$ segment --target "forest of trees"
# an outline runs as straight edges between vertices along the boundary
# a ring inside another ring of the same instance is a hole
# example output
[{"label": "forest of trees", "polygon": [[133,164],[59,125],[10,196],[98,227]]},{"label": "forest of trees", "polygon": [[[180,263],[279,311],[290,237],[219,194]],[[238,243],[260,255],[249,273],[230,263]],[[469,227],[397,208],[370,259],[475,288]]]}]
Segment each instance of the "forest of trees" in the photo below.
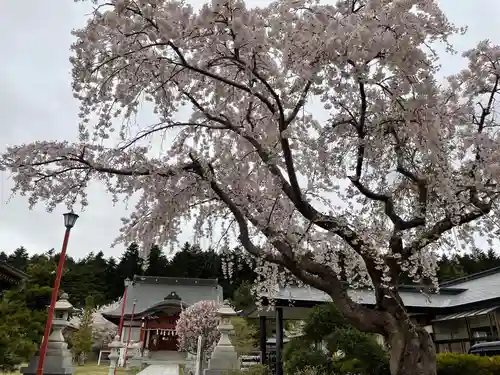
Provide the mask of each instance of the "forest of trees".
[{"label": "forest of trees", "polygon": [[[239,251],[231,252],[231,256],[240,266],[234,268],[230,278],[224,277],[222,255],[212,250],[203,251],[198,247],[186,243],[179,252],[168,259],[164,251],[155,245],[151,250],[145,267],[139,253],[139,248],[136,244],[132,244],[127,248],[119,259],[105,257],[104,252],[91,253],[81,259],[67,258],[61,288],[65,292],[69,294],[70,301],[76,307],[80,308],[84,306],[86,298],[91,295],[97,306],[106,305],[118,300],[122,295],[124,288],[124,280],[128,278],[132,279],[134,275],[197,278],[217,278],[224,289],[225,298],[232,298],[235,290],[244,282],[250,283],[256,275],[243,259],[238,261]],[[55,270],[60,255],[52,250],[42,254],[30,255],[25,247],[20,247],[9,254],[0,251],[0,261],[4,261],[14,267],[27,273],[31,283],[43,286],[52,286],[55,276]]]},{"label": "forest of trees", "polygon": [[[225,277],[221,255],[213,250],[202,250],[196,246],[187,243],[169,259],[160,247],[154,246],[151,251],[145,267],[139,253],[139,247],[133,243],[127,248],[119,259],[105,257],[104,252],[91,253],[80,259],[67,258],[65,271],[61,287],[70,297],[70,301],[77,307],[83,307],[87,298],[90,294],[98,306],[108,304],[118,300],[123,292],[124,280],[135,275],[198,278],[217,278],[223,287],[225,298],[233,298],[235,290],[243,284],[246,289],[253,282],[255,275],[252,269],[242,260],[237,259],[243,253],[236,251],[231,253],[239,267],[235,267],[230,278]],[[30,255],[25,247],[20,247],[9,254],[0,251],[0,261],[5,261],[10,265],[27,273],[33,283],[42,286],[51,286],[55,275],[54,271],[60,255],[52,250],[42,254]],[[438,274],[441,282],[483,271],[500,265],[500,255],[491,251],[487,253],[475,250],[467,254],[441,257]]]}]

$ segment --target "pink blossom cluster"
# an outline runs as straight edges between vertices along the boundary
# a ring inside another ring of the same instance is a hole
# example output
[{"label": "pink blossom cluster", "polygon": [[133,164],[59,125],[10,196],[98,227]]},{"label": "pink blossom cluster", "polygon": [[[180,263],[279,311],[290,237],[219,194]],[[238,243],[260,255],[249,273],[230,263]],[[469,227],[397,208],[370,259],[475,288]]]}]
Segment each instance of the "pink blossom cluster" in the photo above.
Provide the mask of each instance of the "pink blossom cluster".
[{"label": "pink blossom cluster", "polygon": [[220,306],[217,302],[204,300],[194,304],[182,311],[176,325],[176,332],[178,336],[180,351],[186,351],[193,354],[197,352],[198,337],[201,335],[204,339],[203,352],[210,354],[220,337],[220,333],[217,328],[219,321],[217,311]]}]

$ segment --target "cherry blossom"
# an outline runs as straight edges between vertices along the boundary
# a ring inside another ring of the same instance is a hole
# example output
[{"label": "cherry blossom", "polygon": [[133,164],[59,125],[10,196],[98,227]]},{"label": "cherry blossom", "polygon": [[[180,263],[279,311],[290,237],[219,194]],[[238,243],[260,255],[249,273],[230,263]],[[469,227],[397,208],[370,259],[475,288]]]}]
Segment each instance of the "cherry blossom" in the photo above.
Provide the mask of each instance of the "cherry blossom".
[{"label": "cherry blossom", "polygon": [[[134,210],[125,220],[117,241],[165,244],[174,244],[188,221],[199,238],[222,234],[221,246],[229,248],[235,237],[258,264],[257,294],[271,296],[291,282],[312,286],[329,294],[340,310],[359,329],[383,334],[391,345],[392,374],[435,374],[434,351],[429,335],[409,321],[396,287],[402,274],[409,274],[415,281],[436,286],[436,251],[459,245],[469,249],[479,237],[491,245],[497,234],[500,162],[496,101],[500,72],[500,47],[484,40],[463,55],[469,66],[440,83],[437,78],[439,60],[431,46],[441,42],[452,53],[449,37],[465,31],[451,24],[433,0],[339,0],[333,5],[311,0],[279,0],[266,7],[254,8],[240,0],[213,0],[197,10],[182,0],[112,0],[95,3],[95,10],[83,29],[76,30],[71,59],[74,97],[80,102],[79,142],[37,142],[9,147],[0,160],[0,167],[13,173],[14,193],[28,196],[31,207],[43,201],[50,211],[60,204],[86,206],[88,181],[100,180],[115,200],[139,197]],[[344,275],[352,287],[372,287],[376,296],[376,310],[360,305],[348,297],[339,277]],[[148,125],[137,120],[140,111],[150,107],[158,122]],[[151,151],[155,140],[166,138],[170,143],[161,153]],[[182,111],[191,113],[183,120]]]},{"label": "cherry blossom", "polygon": [[197,354],[198,337],[203,335],[203,353],[210,354],[215,346],[220,337],[220,333],[217,328],[219,321],[217,311],[220,306],[216,301],[199,301],[181,312],[176,325],[176,332],[178,336],[179,344],[179,350],[193,354]]}]

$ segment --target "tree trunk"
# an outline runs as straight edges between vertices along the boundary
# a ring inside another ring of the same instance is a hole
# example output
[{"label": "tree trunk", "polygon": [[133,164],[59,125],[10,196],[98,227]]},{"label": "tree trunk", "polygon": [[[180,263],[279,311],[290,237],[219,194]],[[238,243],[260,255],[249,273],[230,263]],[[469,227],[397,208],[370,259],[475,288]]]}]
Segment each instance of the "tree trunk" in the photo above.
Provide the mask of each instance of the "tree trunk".
[{"label": "tree trunk", "polygon": [[436,375],[436,351],[430,334],[421,327],[416,327],[411,324],[405,325],[396,332],[389,335],[390,354],[390,367],[391,375]]}]

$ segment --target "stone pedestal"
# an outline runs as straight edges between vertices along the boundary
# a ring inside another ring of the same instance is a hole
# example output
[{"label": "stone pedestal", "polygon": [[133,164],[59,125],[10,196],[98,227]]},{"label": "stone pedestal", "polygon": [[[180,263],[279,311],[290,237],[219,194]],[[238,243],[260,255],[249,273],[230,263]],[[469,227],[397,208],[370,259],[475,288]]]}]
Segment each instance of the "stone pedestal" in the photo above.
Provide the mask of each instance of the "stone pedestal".
[{"label": "stone pedestal", "polygon": [[224,305],[217,311],[220,317],[220,323],[218,328],[221,333],[221,337],[214,350],[211,356],[208,364],[208,368],[204,370],[204,375],[225,375],[229,371],[239,369],[240,366],[236,351],[230,340],[229,335],[233,329],[230,318],[236,315],[234,309],[230,306],[228,301],[224,301]]},{"label": "stone pedestal", "polygon": [[[74,373],[75,369],[72,365],[72,356],[66,343],[62,332],[69,324],[68,320],[69,314],[73,309],[73,306],[69,303],[67,294],[63,294],[60,300],[57,301],[54,310],[54,317],[52,325],[52,332],[48,340],[47,350],[43,370],[43,375],[69,375]],[[28,375],[32,375],[36,374],[39,360],[39,351],[30,361],[27,367],[21,368],[21,373]]]},{"label": "stone pedestal", "polygon": [[108,375],[114,375],[115,371],[116,368],[118,364],[118,360],[120,356],[119,351],[124,345],[121,343],[120,338],[117,334],[113,341],[108,345],[111,351],[108,357],[110,361],[109,369],[108,371]]},{"label": "stone pedestal", "polygon": [[140,349],[141,348],[141,344],[142,343],[139,342],[135,343],[131,343],[129,347],[128,346],[128,351],[129,355],[127,356],[128,358],[126,364],[126,369],[127,373],[134,374],[136,373],[138,369],[141,369],[142,365],[142,357]]}]

